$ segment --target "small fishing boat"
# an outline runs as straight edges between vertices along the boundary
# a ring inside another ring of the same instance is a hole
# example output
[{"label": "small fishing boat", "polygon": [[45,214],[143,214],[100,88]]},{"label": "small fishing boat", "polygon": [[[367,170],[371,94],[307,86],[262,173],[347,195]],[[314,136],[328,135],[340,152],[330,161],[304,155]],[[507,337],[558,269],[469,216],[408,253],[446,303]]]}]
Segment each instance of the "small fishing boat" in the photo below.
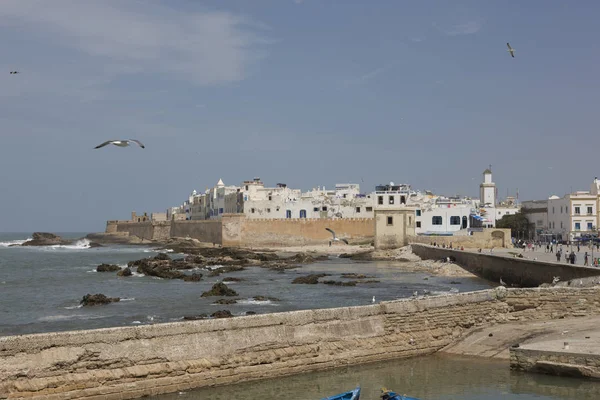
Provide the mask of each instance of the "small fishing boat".
[{"label": "small fishing boat", "polygon": [[405,395],[400,395],[390,390],[383,388],[382,389],[381,400],[420,400],[418,399],[419,398],[409,397]]},{"label": "small fishing boat", "polygon": [[360,398],[360,386],[358,386],[358,387],[351,391],[346,392],[328,397],[321,399],[324,400],[359,400]]}]

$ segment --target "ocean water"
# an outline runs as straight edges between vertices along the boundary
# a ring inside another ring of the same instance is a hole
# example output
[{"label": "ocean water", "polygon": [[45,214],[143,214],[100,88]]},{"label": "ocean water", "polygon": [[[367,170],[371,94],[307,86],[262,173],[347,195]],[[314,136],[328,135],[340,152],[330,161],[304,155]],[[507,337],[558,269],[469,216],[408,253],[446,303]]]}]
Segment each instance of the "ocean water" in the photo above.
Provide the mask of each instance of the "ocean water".
[{"label": "ocean water", "polygon": [[[156,251],[146,247],[116,246],[89,249],[86,240],[70,246],[36,247],[8,247],[29,238],[30,234],[0,234],[0,336],[53,331],[75,330],[177,321],[185,315],[193,315],[227,309],[238,315],[251,311],[265,313],[293,310],[370,304],[374,295],[377,301],[410,297],[414,291],[437,293],[463,292],[490,288],[489,283],[477,278],[436,277],[423,273],[401,272],[395,262],[357,262],[336,258],[279,273],[256,267],[194,283],[140,276],[121,278],[114,273],[97,273],[94,268],[101,263],[112,263],[125,266],[128,261],[156,255]],[[588,400],[600,398],[600,384],[579,379],[544,376],[510,372],[508,363],[482,359],[435,355],[426,357],[345,367],[332,370],[214,388],[207,388],[153,397],[160,400],[191,399],[217,400],[232,399],[267,400],[285,398],[315,400],[351,389],[360,384],[363,389],[362,400],[378,399],[379,388],[383,386],[425,400],[565,400],[569,399]],[[324,285],[292,285],[291,281],[297,276],[320,272],[332,274],[331,279],[340,280],[340,274],[354,272],[369,275],[381,282],[353,287],[335,287]],[[226,276],[242,277],[246,281],[229,284],[247,301],[234,305],[213,305],[215,298],[200,298],[201,293]],[[121,297],[124,301],[96,307],[79,307],[79,302],[86,293],[103,293],[112,297]],[[257,295],[278,297],[278,302],[256,302],[248,299]],[[60,236],[71,238],[83,237],[86,233],[68,233]],[[450,284],[451,279],[461,284]]]},{"label": "ocean water", "polygon": [[[30,234],[0,234],[0,335],[6,335],[87,329],[178,321],[187,315],[210,314],[218,310],[228,309],[235,315],[243,315],[248,311],[262,313],[371,304],[373,296],[379,301],[410,297],[415,290],[422,294],[425,289],[433,294],[479,290],[489,288],[489,282],[476,278],[454,278],[430,276],[425,273],[408,273],[400,271],[395,262],[357,262],[332,256],[329,260],[304,266],[282,273],[258,267],[251,267],[236,273],[223,274],[219,277],[207,277],[207,271],[199,270],[206,278],[200,282],[187,282],[143,276],[118,277],[115,272],[95,273],[96,267],[102,263],[117,264],[125,268],[126,262],[158,254],[154,249],[134,246],[112,246],[90,249],[86,240],[69,246],[31,247],[9,247],[27,240]],[[332,275],[327,279],[342,280],[339,275],[350,272],[366,274],[381,282],[347,287],[323,285],[290,284],[294,278],[311,273],[327,273]],[[242,282],[226,283],[239,293],[240,303],[232,305],[214,305],[216,298],[200,298],[201,294],[225,276],[244,278]],[[102,293],[110,297],[120,297],[123,301],[102,306],[80,308],[79,303],[87,293]],[[254,296],[274,296],[278,301],[253,301]],[[60,236],[72,238],[84,237],[86,233],[69,233]],[[183,257],[173,253],[172,257]],[[450,284],[454,280],[461,284]]]}]

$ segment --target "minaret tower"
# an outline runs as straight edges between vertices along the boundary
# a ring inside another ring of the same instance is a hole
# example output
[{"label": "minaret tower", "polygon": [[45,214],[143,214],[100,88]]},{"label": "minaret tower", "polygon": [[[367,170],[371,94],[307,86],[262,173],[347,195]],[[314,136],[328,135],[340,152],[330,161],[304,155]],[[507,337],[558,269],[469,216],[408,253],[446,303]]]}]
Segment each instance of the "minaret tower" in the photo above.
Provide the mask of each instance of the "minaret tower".
[{"label": "minaret tower", "polygon": [[496,203],[496,184],[492,181],[492,177],[491,164],[488,169],[483,172],[483,183],[480,184],[480,200],[482,205],[490,204],[495,207]]}]

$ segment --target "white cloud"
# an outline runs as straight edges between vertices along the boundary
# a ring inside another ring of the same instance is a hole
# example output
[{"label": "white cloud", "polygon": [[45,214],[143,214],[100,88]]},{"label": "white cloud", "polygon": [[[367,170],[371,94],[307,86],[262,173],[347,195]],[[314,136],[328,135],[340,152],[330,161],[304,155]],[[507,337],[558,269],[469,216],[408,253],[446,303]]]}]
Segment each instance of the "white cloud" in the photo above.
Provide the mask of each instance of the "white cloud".
[{"label": "white cloud", "polygon": [[465,35],[474,34],[478,32],[482,28],[483,24],[479,21],[474,20],[458,24],[445,26],[441,26],[436,23],[432,23],[434,27],[444,34],[450,36]]},{"label": "white cloud", "polygon": [[210,85],[244,80],[248,67],[262,55],[258,46],[268,43],[259,33],[264,27],[246,18],[228,12],[176,10],[148,1],[141,2],[108,0],[100,1],[54,0],[1,0],[0,5],[0,26],[16,27],[28,34],[32,34],[39,42],[48,46],[56,46],[76,52],[78,56],[84,56],[84,63],[102,64],[104,73],[109,76],[142,72],[146,74],[153,73],[170,74],[177,79],[186,80],[198,85]]}]

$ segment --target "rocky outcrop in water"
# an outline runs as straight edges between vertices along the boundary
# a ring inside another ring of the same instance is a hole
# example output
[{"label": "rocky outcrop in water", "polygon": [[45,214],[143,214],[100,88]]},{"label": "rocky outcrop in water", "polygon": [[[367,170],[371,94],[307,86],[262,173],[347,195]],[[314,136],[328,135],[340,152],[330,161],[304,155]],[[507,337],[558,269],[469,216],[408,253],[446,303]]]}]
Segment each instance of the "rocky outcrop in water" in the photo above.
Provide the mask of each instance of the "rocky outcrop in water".
[{"label": "rocky outcrop in water", "polygon": [[319,283],[319,279],[326,276],[328,276],[331,274],[327,274],[323,273],[321,274],[313,274],[305,276],[295,278],[292,282],[292,284],[315,284]]},{"label": "rocky outcrop in water", "polygon": [[355,281],[340,281],[329,280],[321,282],[324,284],[336,286],[357,286],[355,285],[359,282]]},{"label": "rocky outcrop in water", "polygon": [[104,264],[98,265],[96,269],[97,272],[111,272],[120,271],[121,269],[118,265],[112,264],[108,264],[102,263]]},{"label": "rocky outcrop in water", "polygon": [[121,298],[112,298],[108,297],[103,294],[86,294],[83,298],[80,303],[83,306],[90,306],[103,305],[108,304],[114,302],[119,302]]},{"label": "rocky outcrop in water", "polygon": [[218,296],[238,296],[238,294],[235,290],[231,289],[225,284],[221,282],[214,284],[210,290],[203,293],[202,293],[201,297]]},{"label": "rocky outcrop in water", "polygon": [[137,267],[137,272],[149,276],[153,276],[165,279],[181,279],[185,281],[196,282],[202,280],[202,274],[198,273],[194,273],[190,275],[181,272],[181,270],[196,268],[198,266],[181,259],[172,260],[166,253],[159,253],[158,255],[152,258],[141,259],[127,263],[129,268]]},{"label": "rocky outcrop in water", "polygon": [[125,277],[132,276],[132,272],[130,268],[128,267],[125,268],[121,270],[117,273],[117,276],[121,276]]},{"label": "rocky outcrop in water", "polygon": [[29,240],[23,243],[22,246],[43,246],[66,245],[73,243],[71,240],[66,240],[56,234],[44,232],[35,232],[32,236],[32,240]]},{"label": "rocky outcrop in water", "polygon": [[213,318],[232,318],[233,314],[228,310],[220,310],[213,313],[209,316],[208,314],[201,314],[193,316],[185,316],[184,315],[183,320],[199,320]]}]

